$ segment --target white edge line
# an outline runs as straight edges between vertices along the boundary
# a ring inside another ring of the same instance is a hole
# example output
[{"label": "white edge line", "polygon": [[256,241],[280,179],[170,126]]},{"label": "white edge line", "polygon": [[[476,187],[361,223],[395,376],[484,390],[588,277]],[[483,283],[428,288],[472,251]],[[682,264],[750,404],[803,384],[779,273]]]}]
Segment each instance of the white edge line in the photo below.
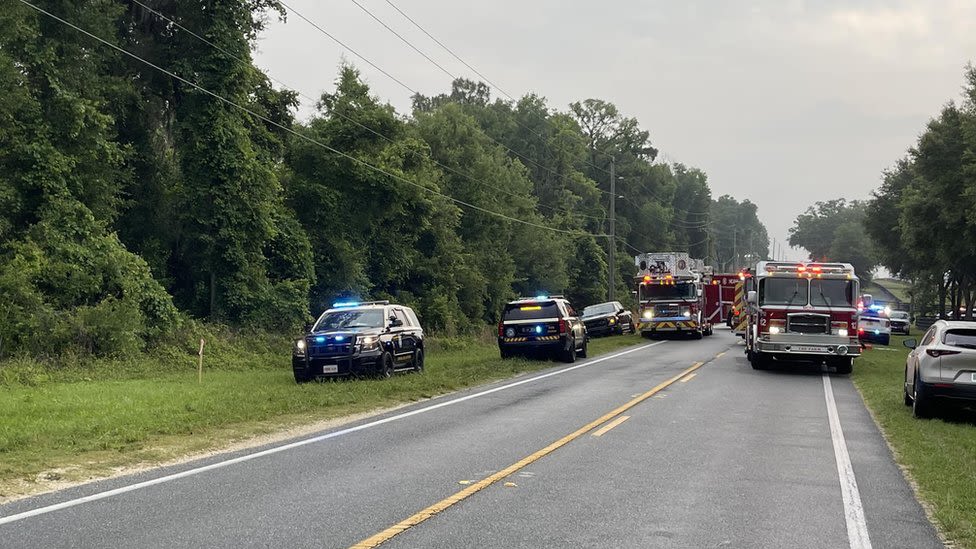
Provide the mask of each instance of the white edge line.
[{"label": "white edge line", "polygon": [[271,448],[257,452],[137,483],[46,506],[0,518],[0,525],[6,524],[126,493],[255,459],[345,435],[473,399],[521,385],[530,383],[616,358],[631,353],[649,348],[667,342],[661,341],[655,343],[639,346],[622,352],[588,361],[583,363],[473,394],[439,403],[345,429]]},{"label": "white edge line", "polygon": [[869,536],[863,506],[836,406],[829,375],[823,374],[824,391],[835,458],[840,482],[849,542],[851,549],[871,549],[872,545]]}]

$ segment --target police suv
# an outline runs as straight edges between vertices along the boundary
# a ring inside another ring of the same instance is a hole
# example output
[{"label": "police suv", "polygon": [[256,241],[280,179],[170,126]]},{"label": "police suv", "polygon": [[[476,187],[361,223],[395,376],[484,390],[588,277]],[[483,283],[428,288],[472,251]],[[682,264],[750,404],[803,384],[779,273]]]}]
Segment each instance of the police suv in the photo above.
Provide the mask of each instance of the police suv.
[{"label": "police suv", "polygon": [[319,377],[353,376],[369,374],[390,377],[398,370],[423,371],[425,355],[423,330],[412,308],[383,301],[369,302],[343,302],[335,304],[321,315],[307,334],[294,342],[292,362],[295,380],[299,383],[307,382]]}]

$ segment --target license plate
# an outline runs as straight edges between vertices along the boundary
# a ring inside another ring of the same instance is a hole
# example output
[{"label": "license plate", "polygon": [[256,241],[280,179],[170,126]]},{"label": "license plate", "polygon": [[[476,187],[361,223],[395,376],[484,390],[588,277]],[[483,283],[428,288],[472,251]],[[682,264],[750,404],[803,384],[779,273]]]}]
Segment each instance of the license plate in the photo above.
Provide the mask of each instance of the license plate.
[{"label": "license plate", "polygon": [[324,365],[323,368],[323,374],[338,373],[338,365]]},{"label": "license plate", "polygon": [[819,352],[823,350],[819,347],[805,346],[792,346],[790,351],[797,352]]}]

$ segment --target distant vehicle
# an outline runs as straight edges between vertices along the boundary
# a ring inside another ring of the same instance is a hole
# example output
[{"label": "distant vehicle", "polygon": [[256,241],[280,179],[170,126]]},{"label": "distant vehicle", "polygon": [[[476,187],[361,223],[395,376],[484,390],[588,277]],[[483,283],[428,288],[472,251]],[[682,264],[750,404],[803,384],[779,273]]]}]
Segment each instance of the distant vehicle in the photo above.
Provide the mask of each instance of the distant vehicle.
[{"label": "distant vehicle", "polygon": [[891,330],[889,315],[892,309],[881,303],[875,302],[870,294],[864,294],[858,302],[859,319],[858,324],[858,336],[860,341],[873,342],[889,346]]},{"label": "distant vehicle", "polygon": [[632,312],[616,301],[612,301],[588,306],[583,309],[582,318],[589,336],[631,333],[636,332]]},{"label": "distant vehicle", "polygon": [[740,273],[720,273],[706,275],[703,282],[704,298],[704,317],[713,325],[724,322],[730,329],[733,323],[735,304],[736,287],[741,283]]},{"label": "distant vehicle", "polygon": [[584,359],[587,355],[587,347],[588,337],[585,325],[568,301],[561,296],[551,296],[541,295],[534,298],[521,298],[505,305],[501,320],[498,325],[498,342],[501,358],[505,359],[517,355],[539,354],[557,357],[568,363],[574,362],[578,356]]},{"label": "distant vehicle", "polygon": [[317,378],[373,374],[383,377],[390,377],[398,370],[423,371],[425,358],[424,332],[416,315],[410,307],[392,304],[387,301],[368,302],[342,302],[323,312],[309,332],[295,342],[293,347],[292,366],[296,382],[303,383]]},{"label": "distant vehicle", "polygon": [[890,329],[892,333],[900,333],[906,335],[910,335],[910,315],[907,311],[893,310],[889,316]]},{"label": "distant vehicle", "polygon": [[753,277],[748,278],[748,319],[745,336],[747,356],[754,369],[761,370],[781,361],[824,361],[838,372],[848,374],[852,372],[854,358],[860,354],[860,346],[856,335],[857,309],[855,305],[859,282],[852,265],[845,263],[814,263],[783,261],[764,261],[757,264]]},{"label": "distant vehicle", "polygon": [[914,339],[906,339],[903,344],[912,349],[906,360],[904,383],[904,403],[913,407],[913,414],[919,418],[929,417],[936,413],[939,404],[945,402],[976,403],[976,322],[939,320],[930,327],[918,342]]},{"label": "distant vehicle", "polygon": [[705,315],[703,284],[703,278],[710,269],[700,260],[691,258],[684,252],[643,253],[634,257],[638,272],[635,278],[636,292],[639,308],[638,329],[644,337],[652,338],[664,334],[690,335],[697,340],[713,333],[712,321]]}]

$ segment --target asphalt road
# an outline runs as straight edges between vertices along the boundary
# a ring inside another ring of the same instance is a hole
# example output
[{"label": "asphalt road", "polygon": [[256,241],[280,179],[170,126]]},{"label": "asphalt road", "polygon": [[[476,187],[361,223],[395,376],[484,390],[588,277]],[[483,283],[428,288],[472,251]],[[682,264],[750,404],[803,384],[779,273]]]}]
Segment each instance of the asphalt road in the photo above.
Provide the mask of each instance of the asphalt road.
[{"label": "asphalt road", "polygon": [[[299,440],[79,487],[0,506],[0,547],[349,547],[368,539],[389,548],[522,547],[942,547],[849,379],[810,368],[756,372],[749,367],[733,335],[723,330],[701,341],[665,341],[610,355],[446,396]],[[831,427],[829,394],[834,398],[837,422]]]}]

